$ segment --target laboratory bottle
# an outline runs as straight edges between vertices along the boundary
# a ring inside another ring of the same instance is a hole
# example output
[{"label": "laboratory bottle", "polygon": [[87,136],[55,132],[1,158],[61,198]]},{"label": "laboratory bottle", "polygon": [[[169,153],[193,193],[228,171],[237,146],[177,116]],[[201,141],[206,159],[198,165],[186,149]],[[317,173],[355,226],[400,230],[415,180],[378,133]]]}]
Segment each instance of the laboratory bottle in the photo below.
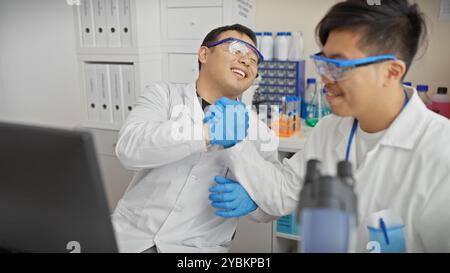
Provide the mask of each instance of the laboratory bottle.
[{"label": "laboratory bottle", "polygon": [[288,54],[288,43],[287,36],[285,32],[278,32],[275,41],[275,52],[274,50],[275,58],[276,60],[285,61],[287,60]]},{"label": "laboratory bottle", "polygon": [[290,40],[289,47],[288,56],[288,60],[293,61],[298,61],[302,59],[303,59],[304,46],[303,41],[302,33],[300,32],[294,32]]},{"label": "laboratory bottle", "polygon": [[311,103],[314,96],[314,94],[316,86],[316,79],[314,78],[308,78],[303,97],[302,104],[301,114],[302,118],[306,120],[307,114],[307,105]]},{"label": "laboratory bottle", "polygon": [[432,101],[431,110],[439,114],[448,118],[450,118],[450,98],[448,94],[447,93],[447,88],[445,87],[439,87],[436,94],[432,97]]},{"label": "laboratory bottle", "polygon": [[260,104],[259,107],[259,113],[258,115],[260,120],[266,125],[268,125],[268,109],[267,105]]},{"label": "laboratory bottle", "polygon": [[262,33],[260,32],[255,32],[256,37],[257,41],[257,47],[258,51],[261,51],[262,35]]},{"label": "laboratory bottle", "polygon": [[426,106],[429,107],[431,107],[432,101],[428,94],[429,89],[428,85],[417,85],[416,90],[417,88],[418,95]]},{"label": "laboratory bottle", "polygon": [[326,98],[326,92],[327,92],[325,88],[323,87],[321,88],[322,96],[322,115],[323,117],[331,114],[332,113],[331,110],[330,106]]},{"label": "laboratory bottle", "polygon": [[263,37],[262,35],[261,51],[262,55],[263,55],[265,60],[272,60],[273,58],[274,45],[274,41],[272,36],[272,32],[264,32]]},{"label": "laboratory bottle", "polygon": [[307,105],[307,113],[306,122],[307,126],[311,127],[315,127],[316,125],[323,116],[323,107],[322,102],[323,104],[322,93],[322,84],[318,83],[316,86],[315,90],[314,95],[311,102]]},{"label": "laboratory bottle", "polygon": [[292,38],[292,32],[286,32],[287,48],[288,48],[287,52],[288,50],[287,56],[289,52],[289,46],[291,42]]},{"label": "laboratory bottle", "polygon": [[273,58],[274,60],[278,60],[277,55],[278,55],[277,50],[278,52],[278,45],[280,37],[284,34],[281,32],[277,32],[275,38],[274,37],[273,50]]}]

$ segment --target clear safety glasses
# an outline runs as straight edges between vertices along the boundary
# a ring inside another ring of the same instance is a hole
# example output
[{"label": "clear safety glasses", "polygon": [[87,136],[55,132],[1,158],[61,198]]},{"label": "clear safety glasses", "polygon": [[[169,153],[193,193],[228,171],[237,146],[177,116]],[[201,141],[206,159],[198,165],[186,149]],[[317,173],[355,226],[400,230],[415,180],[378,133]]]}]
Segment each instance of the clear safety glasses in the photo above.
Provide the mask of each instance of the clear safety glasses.
[{"label": "clear safety glasses", "polygon": [[340,60],[332,59],[324,57],[322,52],[316,54],[311,56],[315,63],[318,74],[332,81],[341,81],[347,79],[355,68],[361,67],[385,61],[392,60],[398,60],[397,56],[391,55],[381,55],[358,59],[350,60]]},{"label": "clear safety glasses", "polygon": [[224,44],[226,46],[229,53],[235,56],[242,57],[246,56],[250,61],[252,65],[256,66],[261,63],[264,59],[262,54],[252,45],[246,42],[239,39],[233,38],[226,38],[226,39],[215,42],[206,46],[209,48]]}]

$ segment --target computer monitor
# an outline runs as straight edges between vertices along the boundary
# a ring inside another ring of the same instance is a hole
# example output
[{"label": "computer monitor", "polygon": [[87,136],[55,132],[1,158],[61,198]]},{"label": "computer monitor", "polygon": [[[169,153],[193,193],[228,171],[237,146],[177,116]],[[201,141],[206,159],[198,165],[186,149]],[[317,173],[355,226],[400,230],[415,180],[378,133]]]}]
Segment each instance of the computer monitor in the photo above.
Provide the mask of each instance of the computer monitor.
[{"label": "computer monitor", "polygon": [[110,214],[94,149],[93,139],[88,131],[55,129],[24,125],[5,123],[0,123],[0,247],[1,251],[22,252],[117,252],[118,250],[111,221]]}]

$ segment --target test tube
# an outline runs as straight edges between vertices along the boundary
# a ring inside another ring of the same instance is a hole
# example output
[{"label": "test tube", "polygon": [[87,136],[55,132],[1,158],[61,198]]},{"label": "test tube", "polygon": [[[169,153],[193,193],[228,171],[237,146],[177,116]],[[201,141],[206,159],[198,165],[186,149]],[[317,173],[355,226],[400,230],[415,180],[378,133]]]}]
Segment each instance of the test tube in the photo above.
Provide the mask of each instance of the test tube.
[{"label": "test tube", "polygon": [[268,123],[268,118],[267,113],[268,115],[268,109],[267,105],[261,104],[259,106],[259,118],[263,123],[267,125],[268,124],[267,121]]},{"label": "test tube", "polygon": [[292,112],[289,112],[288,114],[286,128],[286,136],[290,136],[292,131],[293,130],[291,130],[293,126],[292,127],[293,122],[291,121],[293,121]]}]

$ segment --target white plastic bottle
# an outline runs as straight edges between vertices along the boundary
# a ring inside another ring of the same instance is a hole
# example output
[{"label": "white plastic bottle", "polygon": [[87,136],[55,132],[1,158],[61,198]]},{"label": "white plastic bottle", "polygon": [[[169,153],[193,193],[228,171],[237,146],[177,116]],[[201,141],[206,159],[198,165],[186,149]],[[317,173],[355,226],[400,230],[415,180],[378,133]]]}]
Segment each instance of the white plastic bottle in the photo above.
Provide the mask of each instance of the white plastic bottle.
[{"label": "white plastic bottle", "polygon": [[279,40],[282,34],[282,32],[277,32],[275,37],[274,35],[273,53],[274,55],[273,54],[273,59],[275,60],[279,59],[277,57],[277,53]]},{"label": "white plastic bottle", "polygon": [[326,98],[326,92],[327,92],[325,88],[322,88],[321,93],[322,91],[322,116],[324,117],[331,114],[332,113],[331,108]]},{"label": "white plastic bottle", "polygon": [[416,90],[417,88],[418,95],[426,106],[429,108],[431,107],[432,101],[427,92],[428,92],[429,88],[428,85],[417,85]]},{"label": "white plastic bottle", "polygon": [[286,32],[286,36],[287,44],[288,45],[287,48],[288,48],[287,51],[288,53],[287,54],[289,57],[289,48],[292,38],[292,32]]},{"label": "white plastic bottle", "polygon": [[272,60],[273,58],[273,53],[274,41],[272,36],[272,32],[264,32],[262,39],[261,48],[261,52],[264,57],[264,60]]},{"label": "white plastic bottle", "polygon": [[275,41],[275,59],[278,60],[282,61],[286,61],[288,56],[288,42],[287,37],[285,32],[278,32]]},{"label": "white plastic bottle", "polygon": [[258,116],[261,121],[265,124],[268,125],[268,109],[267,105],[260,104],[259,107],[259,112]]},{"label": "white plastic bottle", "polygon": [[303,59],[304,52],[304,48],[302,34],[301,32],[294,32],[291,38],[289,47],[288,60],[293,61],[297,61]]},{"label": "white plastic bottle", "polygon": [[314,96],[311,102],[311,103],[308,104],[307,108],[307,112],[306,125],[310,127],[315,127],[316,125],[323,116],[323,98],[322,100],[323,94],[323,84],[319,82],[319,83],[316,84],[316,89],[314,93]]},{"label": "white plastic bottle", "polygon": [[260,52],[261,51],[262,35],[262,33],[260,32],[255,32],[256,37],[257,41],[257,48]]},{"label": "white plastic bottle", "polygon": [[302,102],[302,118],[306,120],[308,107],[311,103],[313,99],[316,88],[316,79],[314,78],[308,78],[307,80],[307,84],[305,90],[304,96]]},{"label": "white plastic bottle", "polygon": [[432,97],[432,104],[431,109],[435,112],[450,119],[450,97],[447,93],[447,88],[445,87],[439,87],[437,93],[437,94]]}]

